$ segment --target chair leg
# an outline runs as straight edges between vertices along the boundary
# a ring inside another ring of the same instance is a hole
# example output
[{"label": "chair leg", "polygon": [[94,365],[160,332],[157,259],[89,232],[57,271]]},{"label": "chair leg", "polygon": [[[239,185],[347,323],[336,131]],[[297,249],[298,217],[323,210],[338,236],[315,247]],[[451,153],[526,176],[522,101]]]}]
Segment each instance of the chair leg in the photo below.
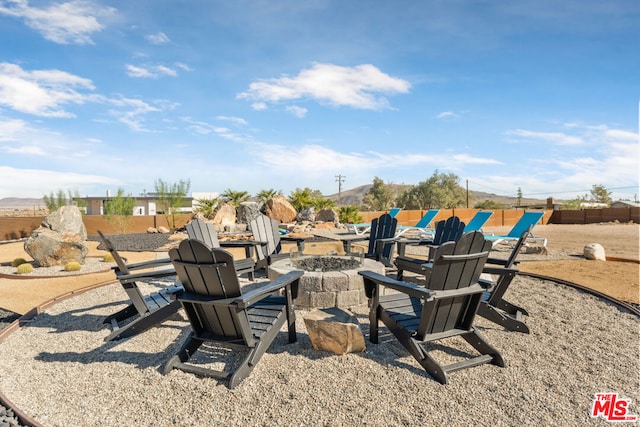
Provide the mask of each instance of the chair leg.
[{"label": "chair leg", "polygon": [[181,307],[179,301],[174,301],[167,305],[144,316],[138,318],[121,328],[115,329],[112,333],[105,337],[105,341],[117,340],[133,336],[143,332],[160,323],[174,315]]},{"label": "chair leg", "polygon": [[203,340],[196,338],[194,333],[191,332],[182,346],[176,355],[170,358],[163,368],[163,374],[167,374],[175,367],[182,364],[187,362],[189,359],[197,350],[202,344]]},{"label": "chair leg", "polygon": [[497,324],[502,326],[506,329],[512,331],[530,334],[530,331],[528,327],[520,318],[521,316],[516,313],[516,315],[512,315],[502,311],[491,305],[486,302],[482,302],[478,308],[477,314]]},{"label": "chair leg", "polygon": [[476,330],[472,330],[460,336],[464,339],[480,353],[483,355],[488,355],[492,356],[491,363],[500,367],[505,367],[506,365],[502,356],[498,350],[487,342],[485,338]]},{"label": "chair leg", "polygon": [[133,304],[129,304],[128,306],[121,310],[117,312],[106,317],[102,324],[111,324],[114,320],[118,323],[123,321],[138,314],[138,312]]},{"label": "chair leg", "polygon": [[496,306],[496,307],[505,311],[505,312],[514,316],[517,316],[519,312],[522,315],[526,315],[528,316],[529,314],[524,308],[517,306],[503,299],[502,299],[494,305]]}]

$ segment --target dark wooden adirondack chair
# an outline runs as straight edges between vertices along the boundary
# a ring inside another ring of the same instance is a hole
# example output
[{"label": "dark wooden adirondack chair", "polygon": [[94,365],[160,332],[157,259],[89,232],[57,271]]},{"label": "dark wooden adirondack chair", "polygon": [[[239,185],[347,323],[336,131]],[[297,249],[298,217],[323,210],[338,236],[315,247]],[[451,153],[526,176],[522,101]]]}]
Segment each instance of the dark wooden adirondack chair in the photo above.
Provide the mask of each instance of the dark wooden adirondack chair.
[{"label": "dark wooden adirondack chair", "polygon": [[279,230],[279,222],[264,215],[260,215],[249,222],[249,228],[255,240],[264,243],[260,246],[256,246],[256,254],[257,260],[255,269],[265,268],[275,260],[285,258],[289,254],[282,254],[281,240]]},{"label": "dark wooden adirondack chair", "polygon": [[[175,368],[199,375],[208,376],[227,381],[231,389],[247,377],[271,344],[282,327],[287,324],[289,343],[296,342],[294,300],[297,293],[298,281],[303,271],[293,271],[275,280],[243,294],[241,290],[231,254],[223,249],[211,249],[198,240],[187,239],[181,242],[178,248],[170,249],[169,255],[185,290],[176,293],[176,298],[182,305],[191,324],[192,331],[179,351],[164,367],[164,374]],[[204,342],[248,351],[241,363],[229,371],[219,371],[188,362]],[[284,296],[273,295],[284,290]]]},{"label": "dark wooden adirondack chair", "polygon": [[499,275],[495,281],[480,280],[481,284],[488,288],[483,297],[482,302],[478,310],[479,315],[500,325],[511,331],[530,333],[528,326],[524,322],[522,316],[529,314],[526,310],[503,299],[503,297],[513,279],[516,277],[519,270],[513,267],[517,264],[516,259],[531,231],[531,226],[528,230],[524,231],[514,246],[510,255],[507,259],[489,258],[482,273],[494,275]]},{"label": "dark wooden adirondack chair", "polygon": [[429,249],[428,259],[411,257],[400,253],[393,262],[397,268],[397,280],[403,280],[403,272],[406,270],[414,273],[421,274],[425,272],[425,263],[428,263],[432,258],[433,251],[440,245],[446,242],[459,240],[462,236],[464,232],[465,224],[456,216],[452,216],[447,219],[436,223],[435,234],[433,240],[419,242],[420,244],[427,245]]},{"label": "dark wooden adirondack chair", "polygon": [[[436,251],[428,279],[426,288],[396,280],[368,271],[360,272],[364,279],[365,291],[369,298],[370,308],[370,342],[378,343],[378,322],[382,321],[398,340],[432,377],[443,384],[447,383],[449,373],[461,369],[489,363],[504,367],[505,363],[499,351],[488,343],[474,328],[473,323],[484,289],[478,282],[482,270],[491,248],[491,243],[485,240],[481,232],[472,232],[466,234],[456,242],[448,242],[441,245]],[[427,344],[434,341],[455,336],[460,336],[481,354],[442,367],[430,354]],[[391,288],[399,292],[382,295],[381,287]]]},{"label": "dark wooden adirondack chair", "polygon": [[370,233],[368,237],[364,237],[356,239],[351,239],[343,241],[345,253],[351,252],[351,244],[363,240],[368,240],[368,247],[364,257],[373,259],[384,264],[387,268],[391,266],[391,260],[395,246],[395,237],[398,220],[390,215],[386,213],[377,218],[374,218],[371,223]]},{"label": "dark wooden adirondack chair", "polygon": [[[138,286],[139,281],[175,276],[176,272],[171,266],[171,262],[168,258],[137,263],[127,264],[112,243],[102,232],[98,230],[99,235],[105,248],[113,257],[116,265],[113,269],[117,278],[129,297],[130,303],[127,307],[105,318],[104,323],[112,326],[112,333],[106,337],[105,341],[121,339],[141,333],[173,316],[180,308],[180,303],[171,299],[171,293],[180,287],[170,286],[159,291],[144,295]],[[152,270],[162,266],[167,267],[160,270]],[[146,270],[140,273],[131,273],[138,270]]]},{"label": "dark wooden adirondack chair", "polygon": [[245,250],[245,259],[234,259],[234,263],[236,270],[240,275],[247,274],[249,280],[254,281],[254,276],[255,262],[253,258],[253,246],[257,243],[254,241],[245,241],[241,242],[235,241],[220,243],[218,239],[217,233],[213,225],[198,218],[195,218],[185,226],[189,238],[199,240],[204,243],[208,248],[235,247],[243,247]]}]

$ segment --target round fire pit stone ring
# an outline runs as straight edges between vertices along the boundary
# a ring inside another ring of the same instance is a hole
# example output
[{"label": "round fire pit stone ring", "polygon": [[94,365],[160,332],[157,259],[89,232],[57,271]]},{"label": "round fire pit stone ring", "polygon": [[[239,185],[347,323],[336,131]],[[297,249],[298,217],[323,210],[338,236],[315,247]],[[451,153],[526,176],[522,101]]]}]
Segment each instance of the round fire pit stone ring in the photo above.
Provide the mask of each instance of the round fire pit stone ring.
[{"label": "round fire pit stone ring", "polygon": [[[323,256],[301,256],[296,262],[297,266],[311,265],[317,269],[313,271],[305,271],[299,282],[298,296],[294,301],[295,307],[301,309],[324,308],[334,307],[347,308],[367,303],[362,277],[357,272],[367,270],[385,275],[385,268],[383,264],[370,259],[363,259],[361,267],[358,259],[354,267],[348,269],[352,257],[335,255]],[[282,259],[271,264],[268,269],[268,278],[273,280],[293,270],[303,270],[303,268],[296,268],[291,259]],[[330,264],[334,265],[333,270]]]}]

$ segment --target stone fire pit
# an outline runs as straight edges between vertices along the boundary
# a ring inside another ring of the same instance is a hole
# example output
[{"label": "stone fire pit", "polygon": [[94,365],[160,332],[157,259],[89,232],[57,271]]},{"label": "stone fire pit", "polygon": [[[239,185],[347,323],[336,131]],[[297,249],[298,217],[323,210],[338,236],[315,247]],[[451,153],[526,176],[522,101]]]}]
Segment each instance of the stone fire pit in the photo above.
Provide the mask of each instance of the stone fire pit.
[{"label": "stone fire pit", "polygon": [[293,270],[301,270],[305,271],[304,275],[300,278],[298,296],[294,301],[296,308],[304,309],[337,307],[345,308],[368,303],[364,291],[363,280],[357,271],[368,270],[382,274],[386,272],[383,264],[369,259],[364,259],[361,266],[358,257],[333,255],[321,256],[306,256],[299,257],[295,267],[291,259],[285,259],[277,261],[270,265],[268,271],[269,279],[273,280]]}]

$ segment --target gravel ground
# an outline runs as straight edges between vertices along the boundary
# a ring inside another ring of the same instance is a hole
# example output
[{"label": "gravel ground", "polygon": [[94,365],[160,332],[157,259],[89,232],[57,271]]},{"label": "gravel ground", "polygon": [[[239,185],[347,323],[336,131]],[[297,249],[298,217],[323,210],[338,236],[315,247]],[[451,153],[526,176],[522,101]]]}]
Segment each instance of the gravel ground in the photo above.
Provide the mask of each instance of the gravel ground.
[{"label": "gravel ground", "polygon": [[[0,426],[7,427],[12,426],[22,426],[22,425],[15,416],[12,410],[0,404]],[[18,314],[0,309],[0,331],[6,327],[11,323],[16,320],[20,316]]]},{"label": "gravel ground", "polygon": [[[47,426],[198,425],[474,425],[485,426],[530,425],[606,425],[603,419],[592,420],[588,415],[595,393],[613,391],[631,400],[631,409],[637,414],[640,397],[638,377],[638,318],[592,296],[547,282],[520,277],[510,289],[509,299],[524,306],[533,314],[525,320],[532,330],[530,335],[504,331],[480,317],[476,323],[483,335],[502,352],[508,367],[485,365],[452,373],[449,385],[443,386],[431,379],[383,327],[380,344],[367,343],[367,351],[340,356],[312,349],[302,318],[306,312],[297,311],[298,343],[288,345],[285,332],[281,333],[249,377],[232,391],[220,382],[175,370],[163,376],[159,369],[176,350],[190,328],[185,321],[173,320],[130,339],[108,344],[102,340],[109,333],[100,320],[124,302],[122,290],[116,283],[62,302],[47,310],[7,339],[0,353],[0,388],[19,407]],[[438,359],[452,361],[469,349],[464,342],[452,338],[444,342],[450,348],[432,345]],[[368,339],[367,306],[353,307],[363,332]]]},{"label": "gravel ground", "polygon": [[[283,335],[277,338],[249,378],[233,391],[215,380],[197,377],[175,370],[165,377],[158,370],[177,349],[189,328],[186,322],[173,320],[129,340],[105,344],[102,340],[107,333],[100,320],[123,304],[125,297],[119,285],[110,285],[54,305],[0,344],[0,389],[19,407],[47,426],[90,425],[404,425],[564,425],[607,424],[601,419],[590,419],[588,412],[595,392],[613,391],[631,400],[631,412],[640,413],[639,352],[637,344],[640,330],[638,318],[598,298],[550,282],[520,277],[510,287],[508,298],[533,313],[525,320],[532,330],[532,335],[507,332],[479,317],[476,324],[489,341],[502,351],[507,368],[485,365],[452,373],[450,385],[442,386],[431,379],[383,327],[380,345],[369,344],[367,307],[353,307],[367,341],[367,352],[338,356],[312,349],[302,318],[306,312],[297,311],[299,342],[289,345]],[[166,245],[169,235],[147,235],[110,236],[117,248],[124,251],[150,251]],[[572,255],[557,251],[546,255],[522,254],[521,259],[562,259]],[[19,426],[16,418],[0,405],[0,425]],[[17,316],[0,310],[0,329]],[[451,358],[453,354],[435,345],[439,357]],[[467,351],[465,344],[446,342],[458,351]]]},{"label": "gravel ground", "polygon": [[[155,251],[168,243],[171,235],[170,234],[152,233],[142,233],[138,234],[129,234],[105,235],[112,243],[114,247],[121,251],[142,252]],[[101,242],[101,239],[97,236],[87,238],[89,240]],[[100,243],[97,249],[106,250],[102,243]]]}]

